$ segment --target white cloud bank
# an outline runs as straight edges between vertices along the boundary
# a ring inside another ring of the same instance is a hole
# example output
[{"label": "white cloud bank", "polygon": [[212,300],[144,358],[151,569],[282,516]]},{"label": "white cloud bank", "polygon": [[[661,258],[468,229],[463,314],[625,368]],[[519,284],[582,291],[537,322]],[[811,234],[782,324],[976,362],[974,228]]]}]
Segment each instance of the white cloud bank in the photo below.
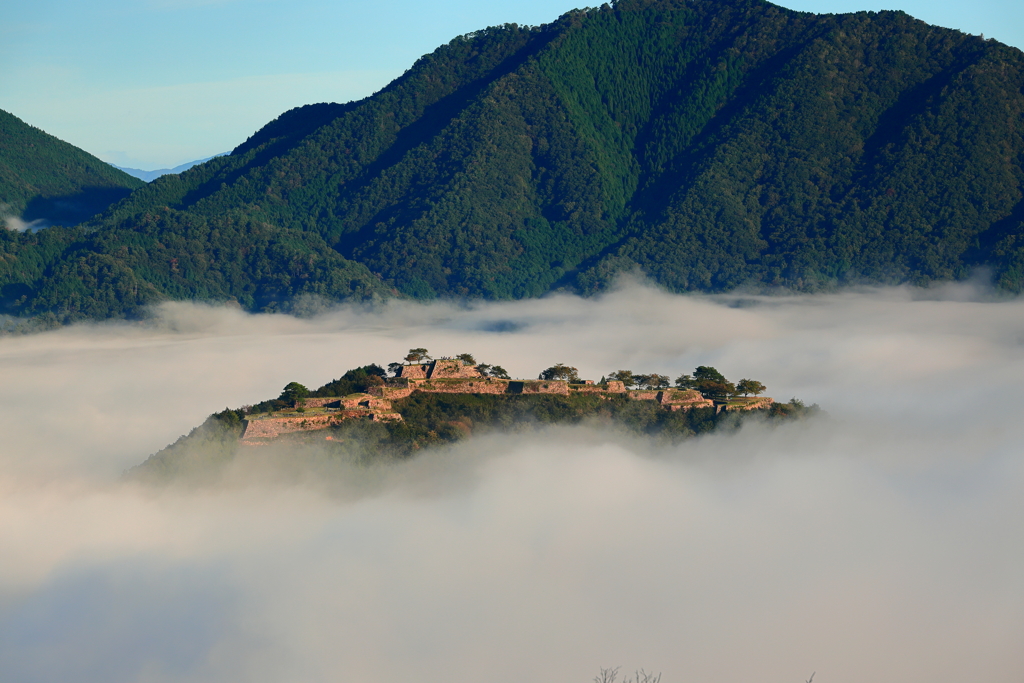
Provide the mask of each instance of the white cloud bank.
[{"label": "white cloud bank", "polygon": [[[601,666],[647,667],[669,681],[804,681],[814,670],[816,683],[1024,679],[1024,506],[1020,378],[1024,376],[1024,301],[991,302],[967,287],[940,291],[874,290],[821,297],[722,299],[673,296],[637,285],[597,299],[560,298],[471,306],[395,304],[377,312],[345,308],[308,320],[183,305],[166,306],[160,327],[93,326],[0,341],[0,670],[5,681],[449,681],[590,680]],[[421,344],[437,354],[468,351],[524,377],[561,360],[594,377],[619,368],[676,375],[702,363],[765,382],[772,396],[819,402],[830,416],[773,430],[754,428],[666,447],[582,428],[476,439],[393,469],[386,484],[364,495],[330,495],[298,486],[160,493],[117,483],[116,476],[217,410],[276,395],[288,380],[316,386],[359,364],[392,361]]]}]

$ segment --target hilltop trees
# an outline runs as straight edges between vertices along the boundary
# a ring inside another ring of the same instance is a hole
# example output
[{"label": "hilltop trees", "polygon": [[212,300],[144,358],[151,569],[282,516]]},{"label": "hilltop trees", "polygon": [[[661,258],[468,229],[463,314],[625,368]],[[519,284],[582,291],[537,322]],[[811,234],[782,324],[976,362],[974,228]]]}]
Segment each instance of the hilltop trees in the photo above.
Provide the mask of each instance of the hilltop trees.
[{"label": "hilltop trees", "polygon": [[539,374],[538,379],[545,380],[563,380],[572,383],[580,383],[580,379],[577,368],[566,365],[562,363],[558,363],[546,369]]},{"label": "hilltop trees", "polygon": [[660,390],[669,387],[669,376],[654,374],[637,375],[634,380],[637,386],[644,389],[653,390]]},{"label": "hilltop trees", "polygon": [[620,381],[628,388],[635,386],[637,377],[629,370],[619,370],[609,374],[608,378],[609,380]]},{"label": "hilltop trees", "polygon": [[289,382],[284,388],[278,400],[286,403],[292,405],[308,397],[310,393],[309,389],[303,385],[297,382]]},{"label": "hilltop trees", "polygon": [[[511,379],[506,370],[500,366],[483,363],[478,363],[473,353],[460,353],[453,358],[464,365],[474,366],[482,377],[490,377],[500,379]],[[434,360],[425,347],[412,348],[404,358],[405,363],[428,363]],[[388,371],[395,377],[399,376],[404,364],[400,362],[393,362],[388,364]]]},{"label": "hilltop trees", "polygon": [[650,390],[659,390],[669,387],[669,377],[667,376],[655,373],[649,374],[635,374],[631,371],[627,370],[619,370],[609,374],[607,379],[616,381],[620,381],[628,388],[640,388]]},{"label": "hilltop trees", "polygon": [[430,361],[431,357],[428,353],[427,348],[418,348],[410,349],[409,353],[405,356],[404,361],[411,363],[420,363]]},{"label": "hilltop trees", "polygon": [[737,385],[730,382],[716,368],[709,366],[698,366],[692,376],[687,374],[682,375],[676,379],[675,383],[678,388],[698,390],[705,398],[722,399],[738,396],[759,395],[766,390],[765,385],[755,380],[743,378]]},{"label": "hilltop trees", "polygon": [[744,396],[752,394],[757,396],[764,392],[766,389],[765,385],[757,381],[749,379],[741,379],[736,385],[736,391]]},{"label": "hilltop trees", "polygon": [[476,366],[477,371],[480,372],[481,376],[487,377],[491,377],[499,379],[511,379],[506,370],[500,366],[494,366],[482,363]]},{"label": "hilltop trees", "polygon": [[[760,396],[766,389],[766,385],[756,380],[744,378],[737,383],[732,382],[713,366],[698,366],[691,374],[683,374],[675,379],[675,388],[698,391],[705,398],[722,401],[739,397]],[[669,376],[657,373],[636,373],[622,368],[609,374],[600,381],[619,381],[628,389],[639,389],[649,391],[660,391],[668,389],[671,385]],[[559,362],[539,373],[538,380],[577,383],[583,382],[576,367]],[[461,363],[473,366],[481,377],[509,380],[510,376],[503,367],[480,362],[470,353],[462,353],[453,358]],[[360,386],[368,386],[382,382],[387,373],[379,366],[373,365],[359,371],[365,374],[380,375],[369,378],[360,377]],[[405,362],[425,362],[431,360],[426,348],[412,348],[405,358]],[[393,376],[399,376],[404,363],[395,362],[388,365],[388,369]]]}]

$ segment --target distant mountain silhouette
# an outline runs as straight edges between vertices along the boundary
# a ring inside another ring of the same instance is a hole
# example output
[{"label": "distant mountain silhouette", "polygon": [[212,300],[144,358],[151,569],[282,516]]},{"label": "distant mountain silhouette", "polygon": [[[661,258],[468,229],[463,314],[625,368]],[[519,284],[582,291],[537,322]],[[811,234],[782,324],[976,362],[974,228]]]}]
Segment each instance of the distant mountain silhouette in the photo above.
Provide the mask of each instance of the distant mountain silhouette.
[{"label": "distant mountain silhouette", "polygon": [[225,152],[202,159],[185,163],[172,168],[159,169],[149,171],[127,167],[114,166],[118,169],[134,177],[146,182],[150,182],[155,179],[164,175],[181,173],[195,166],[220,156],[224,156],[230,153]]}]

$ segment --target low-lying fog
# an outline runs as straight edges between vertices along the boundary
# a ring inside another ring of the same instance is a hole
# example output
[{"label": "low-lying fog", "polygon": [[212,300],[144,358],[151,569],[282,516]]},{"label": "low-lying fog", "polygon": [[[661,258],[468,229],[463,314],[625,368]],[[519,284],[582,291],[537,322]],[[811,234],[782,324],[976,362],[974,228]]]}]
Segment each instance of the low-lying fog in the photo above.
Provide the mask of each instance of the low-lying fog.
[{"label": "low-lying fog", "polygon": [[[802,682],[815,672],[814,683],[1024,681],[1024,300],[994,302],[970,287],[877,290],[793,298],[681,297],[633,284],[596,300],[570,297],[471,306],[394,304],[377,311],[343,308],[307,320],[196,306],[166,305],[157,326],[98,325],[0,341],[0,679],[7,682],[244,681],[473,682],[590,681],[602,665],[663,671],[663,683]],[[820,403],[828,415],[778,428],[751,427],[670,447],[585,428],[561,428],[526,436],[488,436],[392,469],[388,484],[363,495],[332,494],[314,486],[234,486],[227,490],[155,490],[119,483],[119,475],[217,411],[276,396],[289,380],[317,387],[356,365],[393,362],[417,345],[443,356],[466,352],[524,378],[562,361],[594,379],[617,368],[676,376],[701,364],[766,383],[769,396]]]}]

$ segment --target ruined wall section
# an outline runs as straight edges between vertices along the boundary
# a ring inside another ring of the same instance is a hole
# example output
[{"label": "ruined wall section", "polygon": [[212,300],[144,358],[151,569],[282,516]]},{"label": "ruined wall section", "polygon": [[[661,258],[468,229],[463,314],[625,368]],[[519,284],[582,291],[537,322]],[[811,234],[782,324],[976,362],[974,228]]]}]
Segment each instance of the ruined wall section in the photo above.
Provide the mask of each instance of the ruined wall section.
[{"label": "ruined wall section", "polygon": [[281,434],[324,429],[345,418],[342,413],[328,413],[319,415],[288,417],[277,417],[259,418],[247,421],[242,437],[245,440],[256,438],[275,438]]},{"label": "ruined wall section", "polygon": [[746,411],[758,409],[764,409],[771,408],[774,402],[774,399],[769,397],[759,397],[754,400],[752,400],[743,404],[731,404],[726,407],[727,412],[742,411]]},{"label": "ruined wall section", "polygon": [[461,361],[457,359],[439,359],[432,362],[428,375],[428,379],[459,378],[481,378],[482,376],[474,365],[465,364]]},{"label": "ruined wall section", "polygon": [[403,365],[399,372],[398,377],[406,379],[424,379],[427,377],[430,366],[429,364],[412,364],[410,365]]},{"label": "ruined wall section", "polygon": [[313,397],[300,400],[298,404],[306,408],[329,407],[341,407],[341,397]]},{"label": "ruined wall section", "polygon": [[582,384],[573,384],[569,385],[569,390],[574,393],[591,394],[606,394],[610,393],[619,394],[627,392],[625,386],[621,381],[611,380],[602,385],[590,383]]},{"label": "ruined wall section", "polygon": [[526,395],[535,394],[542,394],[569,395],[569,386],[567,382],[562,380],[533,380],[531,381],[512,382],[510,388],[519,390],[514,392]]},{"label": "ruined wall section", "polygon": [[473,379],[454,379],[428,380],[424,382],[415,384],[409,391],[416,390],[431,393],[476,394],[500,394],[509,393],[509,381],[492,378],[483,378],[478,376]]},{"label": "ruined wall section", "polygon": [[410,384],[405,386],[385,386],[375,387],[373,390],[374,393],[379,395],[383,398],[391,400],[395,400],[408,397],[414,391],[414,387]]},{"label": "ruined wall section", "polygon": [[658,400],[660,392],[659,390],[630,390],[628,393],[628,397],[633,400],[647,400],[654,401]]},{"label": "ruined wall section", "polygon": [[704,408],[714,407],[714,400],[705,398],[697,390],[689,390],[669,389],[660,392],[657,398],[658,402],[664,407],[670,410],[688,410],[696,408]]}]

